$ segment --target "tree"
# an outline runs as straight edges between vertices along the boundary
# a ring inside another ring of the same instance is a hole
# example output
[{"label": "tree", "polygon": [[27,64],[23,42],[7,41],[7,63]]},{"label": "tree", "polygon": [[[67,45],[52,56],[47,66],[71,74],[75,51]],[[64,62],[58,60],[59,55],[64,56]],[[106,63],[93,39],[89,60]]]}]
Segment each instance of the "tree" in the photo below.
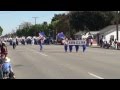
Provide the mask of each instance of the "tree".
[{"label": "tree", "polygon": [[112,11],[105,11],[107,12],[103,11],[70,11],[72,12],[68,12],[70,13],[68,14],[70,18],[70,22],[71,28],[76,30],[77,32],[81,30],[85,30],[85,26],[86,27],[90,30],[93,31],[98,30],[104,28],[104,27],[112,24],[111,22],[114,18],[114,15]]},{"label": "tree", "polygon": [[33,25],[29,22],[23,22],[23,24],[22,22],[20,26],[22,30],[24,28],[29,28]]},{"label": "tree", "polygon": [[48,26],[47,22],[44,22],[40,25],[42,25],[42,30],[48,38],[49,35],[49,24]]},{"label": "tree", "polygon": [[56,38],[57,31],[57,27],[59,20],[54,21],[56,20],[52,21],[51,23],[53,30],[53,35],[54,37],[52,38]]},{"label": "tree", "polygon": [[22,36],[22,30],[18,29],[16,32],[16,35],[20,37]]},{"label": "tree", "polygon": [[0,37],[2,34],[3,30],[1,26],[0,27]]},{"label": "tree", "polygon": [[51,22],[53,30],[55,30],[54,34],[56,34],[60,32],[64,32],[64,34],[68,34],[66,33],[69,32],[69,19],[68,15],[64,14],[55,14]]},{"label": "tree", "polygon": [[48,26],[47,22],[43,22],[42,24],[38,24],[30,26],[32,25],[28,23],[22,23],[21,25],[22,27],[18,29],[16,33],[17,33],[18,36],[38,36],[39,34],[37,33],[41,32],[45,32],[45,35],[48,36],[49,36],[49,24]]},{"label": "tree", "polygon": [[23,24],[22,22],[20,26],[19,24],[19,30],[18,28],[16,32],[17,36],[28,36],[29,30],[32,26],[33,25],[29,22],[23,22]]}]

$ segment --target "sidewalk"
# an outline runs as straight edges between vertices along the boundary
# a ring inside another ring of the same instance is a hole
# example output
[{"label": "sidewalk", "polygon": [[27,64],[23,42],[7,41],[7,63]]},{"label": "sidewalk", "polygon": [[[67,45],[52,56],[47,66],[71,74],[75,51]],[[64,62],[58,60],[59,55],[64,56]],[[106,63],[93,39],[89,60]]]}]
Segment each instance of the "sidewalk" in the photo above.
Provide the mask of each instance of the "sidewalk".
[{"label": "sidewalk", "polygon": [[[103,48],[97,45],[94,45],[90,46],[87,47],[91,48],[96,48],[105,49],[107,48]],[[111,47],[107,50],[120,50],[120,49],[116,49],[112,47]]]},{"label": "sidewalk", "polygon": [[89,46],[87,47],[94,48],[100,48],[102,47],[95,45],[91,45],[93,46]]}]

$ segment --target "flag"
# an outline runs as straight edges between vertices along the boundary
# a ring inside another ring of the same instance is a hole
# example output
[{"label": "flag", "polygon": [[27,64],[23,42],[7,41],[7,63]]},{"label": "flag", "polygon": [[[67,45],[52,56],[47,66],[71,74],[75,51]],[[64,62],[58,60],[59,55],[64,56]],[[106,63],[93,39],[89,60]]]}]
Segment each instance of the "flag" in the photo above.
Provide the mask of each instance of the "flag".
[{"label": "flag", "polygon": [[45,40],[46,38],[45,37],[45,33],[44,32],[40,32],[39,35],[40,39]]},{"label": "flag", "polygon": [[57,35],[58,38],[63,39],[64,39],[65,35],[64,36],[63,32],[59,33]]},{"label": "flag", "polygon": [[60,36],[63,40],[65,36],[62,31],[60,34]]},{"label": "flag", "polygon": [[40,32],[39,35],[40,38],[44,37],[44,33],[42,32]]}]

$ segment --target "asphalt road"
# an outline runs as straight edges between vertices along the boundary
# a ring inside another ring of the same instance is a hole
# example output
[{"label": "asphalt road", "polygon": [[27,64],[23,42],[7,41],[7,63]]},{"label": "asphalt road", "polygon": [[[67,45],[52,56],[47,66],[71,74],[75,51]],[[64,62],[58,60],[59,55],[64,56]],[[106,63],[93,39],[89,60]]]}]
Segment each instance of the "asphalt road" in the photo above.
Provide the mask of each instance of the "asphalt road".
[{"label": "asphalt road", "polygon": [[111,50],[96,48],[87,48],[86,52],[84,53],[83,54],[82,49],[81,47],[78,53],[76,53],[74,48],[74,51],[71,53],[65,53],[63,49],[63,46],[59,45],[46,45],[45,44],[44,49],[41,53],[39,50],[39,46],[35,45],[28,45],[22,46],[24,45],[19,45],[14,51],[12,48],[12,46],[8,46],[8,56],[11,60],[15,74],[17,79],[120,79],[120,51],[116,50]]}]

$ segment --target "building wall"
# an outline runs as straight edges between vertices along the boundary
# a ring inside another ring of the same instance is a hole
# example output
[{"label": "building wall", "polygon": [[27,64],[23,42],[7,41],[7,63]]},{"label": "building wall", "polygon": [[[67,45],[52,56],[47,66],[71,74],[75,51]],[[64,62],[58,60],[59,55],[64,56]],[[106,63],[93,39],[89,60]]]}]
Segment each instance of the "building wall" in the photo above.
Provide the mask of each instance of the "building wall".
[{"label": "building wall", "polygon": [[[111,34],[112,35],[114,35],[114,39],[116,39],[116,31],[113,32],[105,36],[105,38],[107,41],[108,42],[109,42]],[[120,30],[119,32],[119,43],[120,41]]]}]

